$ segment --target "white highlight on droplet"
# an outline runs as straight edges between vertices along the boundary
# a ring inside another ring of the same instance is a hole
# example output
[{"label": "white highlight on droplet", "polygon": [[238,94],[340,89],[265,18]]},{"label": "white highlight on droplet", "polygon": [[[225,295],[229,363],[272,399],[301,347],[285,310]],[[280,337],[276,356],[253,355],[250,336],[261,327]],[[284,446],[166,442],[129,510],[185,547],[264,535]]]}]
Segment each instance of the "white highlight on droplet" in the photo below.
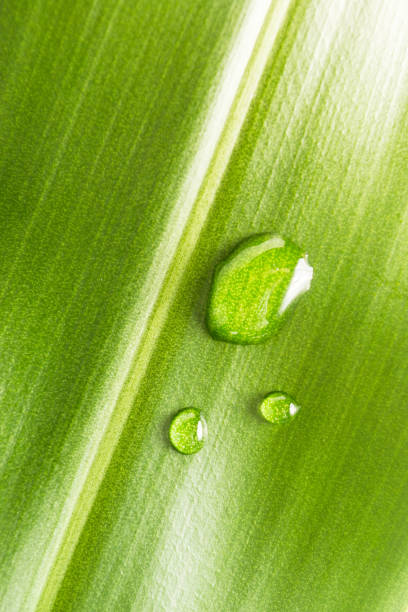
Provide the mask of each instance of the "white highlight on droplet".
[{"label": "white highlight on droplet", "polygon": [[299,410],[299,406],[293,403],[290,403],[289,412],[290,416],[294,416]]},{"label": "white highlight on droplet", "polygon": [[307,254],[305,257],[300,259],[297,264],[279,310],[279,314],[282,314],[295,299],[307,291],[310,287],[313,276],[313,267],[307,262]]},{"label": "white highlight on droplet", "polygon": [[202,422],[200,419],[197,424],[197,440],[200,441],[203,439],[203,435],[204,435]]}]

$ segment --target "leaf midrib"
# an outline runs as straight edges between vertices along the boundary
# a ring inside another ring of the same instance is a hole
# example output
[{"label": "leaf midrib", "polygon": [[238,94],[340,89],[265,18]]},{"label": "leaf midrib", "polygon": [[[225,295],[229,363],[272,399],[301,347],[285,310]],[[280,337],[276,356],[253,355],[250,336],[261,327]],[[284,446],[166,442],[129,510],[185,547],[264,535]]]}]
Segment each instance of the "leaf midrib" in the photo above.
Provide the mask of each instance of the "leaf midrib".
[{"label": "leaf midrib", "polygon": [[[130,412],[179,286],[211,209],[218,189],[241,131],[251,103],[279,34],[288,16],[291,0],[284,0],[276,6],[269,0],[265,10],[262,0],[253,0],[249,5],[241,28],[227,58],[214,104],[208,114],[207,127],[214,118],[214,114],[219,112],[218,104],[222,104],[225,93],[222,86],[231,64],[236,56],[240,57],[242,41],[246,39],[246,28],[250,27],[250,20],[263,15],[260,29],[253,36],[247,61],[241,65],[241,77],[235,81],[235,94],[226,110],[226,121],[213,136],[213,151],[204,168],[202,182],[195,184],[195,164],[200,164],[200,156],[208,136],[207,130],[203,130],[200,145],[178,198],[178,205],[186,197],[191,196],[191,205],[175,247],[170,257],[149,315],[146,319],[135,345],[128,369],[105,427],[93,452],[89,467],[80,486],[78,495],[72,504],[70,513],[50,569],[43,579],[36,610],[50,610],[85,524]],[[193,181],[193,186],[189,185],[189,179]]]}]

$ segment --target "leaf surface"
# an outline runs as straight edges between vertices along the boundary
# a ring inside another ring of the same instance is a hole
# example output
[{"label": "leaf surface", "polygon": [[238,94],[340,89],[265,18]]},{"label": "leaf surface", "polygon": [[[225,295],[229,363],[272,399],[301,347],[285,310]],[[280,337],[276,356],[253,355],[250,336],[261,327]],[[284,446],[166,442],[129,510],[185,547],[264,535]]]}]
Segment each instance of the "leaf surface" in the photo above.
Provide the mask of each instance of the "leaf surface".
[{"label": "leaf surface", "polygon": [[[0,584],[3,610],[233,610],[405,610],[407,602],[407,349],[407,93],[407,11],[402,1],[332,2],[313,0],[294,2],[146,2],[6,2],[0,10],[4,37],[0,58],[4,82],[1,106],[2,246],[1,271],[1,537],[4,544]],[[235,346],[213,340],[203,325],[213,267],[244,237],[273,230],[305,248],[316,271],[311,290],[275,339],[262,346]],[[193,457],[178,455],[168,444],[167,430],[172,415],[186,405],[204,411],[210,432],[205,448]],[[292,424],[276,428],[261,420],[255,411],[264,394],[283,389],[303,407]]]}]

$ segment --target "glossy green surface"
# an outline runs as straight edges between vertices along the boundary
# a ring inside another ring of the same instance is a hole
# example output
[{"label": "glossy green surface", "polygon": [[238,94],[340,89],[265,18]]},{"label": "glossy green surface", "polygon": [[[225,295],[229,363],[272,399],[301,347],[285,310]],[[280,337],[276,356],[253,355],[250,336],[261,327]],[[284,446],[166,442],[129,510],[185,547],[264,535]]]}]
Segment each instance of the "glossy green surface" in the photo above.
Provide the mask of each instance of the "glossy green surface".
[{"label": "glossy green surface", "polygon": [[267,395],[262,401],[259,407],[259,410],[264,419],[271,423],[280,424],[291,421],[297,414],[300,408],[289,395],[282,392],[274,392]]},{"label": "glossy green surface", "polygon": [[175,449],[181,453],[189,455],[198,452],[204,445],[207,435],[207,425],[205,419],[201,415],[200,411],[194,408],[186,408],[177,413],[171,422],[169,430],[169,437],[171,442]]},{"label": "glossy green surface", "polygon": [[[166,0],[4,0],[0,4],[0,219],[0,542],[0,607],[2,611],[117,612],[261,612],[405,612],[408,605],[408,207],[408,22],[405,0],[307,0],[266,2]],[[312,287],[271,343],[242,346],[215,341],[204,326],[212,275],[215,267],[246,237],[271,230],[306,248],[316,272]],[[186,458],[169,447],[169,421],[181,406],[203,407],[211,431],[203,451]],[[303,408],[288,427],[272,427],[256,416],[260,402],[273,389],[286,389]]]},{"label": "glossy green surface", "polygon": [[[214,338],[239,344],[255,344],[265,342],[278,330],[287,312],[285,298],[299,262],[304,262],[304,253],[295,244],[276,235],[268,233],[251,237],[242,242],[229,256],[226,260],[217,266],[212,284],[207,316],[207,325]],[[290,299],[291,303],[299,294],[299,290]],[[301,293],[309,288],[309,282],[306,288],[301,287]]]}]

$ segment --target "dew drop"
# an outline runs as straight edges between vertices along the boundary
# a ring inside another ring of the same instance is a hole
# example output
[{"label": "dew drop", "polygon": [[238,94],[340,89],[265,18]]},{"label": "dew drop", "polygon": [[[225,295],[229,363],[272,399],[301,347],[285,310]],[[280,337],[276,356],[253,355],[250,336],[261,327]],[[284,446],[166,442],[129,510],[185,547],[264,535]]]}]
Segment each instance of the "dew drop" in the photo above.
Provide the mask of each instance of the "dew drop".
[{"label": "dew drop", "polygon": [[177,413],[172,420],[169,430],[169,437],[171,442],[175,449],[184,454],[193,454],[199,451],[204,445],[207,435],[207,425],[205,420],[198,409],[194,408],[185,408]]},{"label": "dew drop", "polygon": [[263,400],[260,406],[260,411],[263,417],[269,422],[279,424],[291,421],[297,414],[300,408],[288,394],[281,392],[274,392],[267,395]]},{"label": "dew drop", "polygon": [[277,331],[285,318],[290,305],[303,293],[309,289],[313,275],[313,269],[307,261],[307,256],[297,245],[276,235],[268,233],[254,236],[244,241],[222,262],[216,268],[212,285],[207,315],[207,326],[212,336],[217,339],[240,344],[255,344],[265,342]]}]

